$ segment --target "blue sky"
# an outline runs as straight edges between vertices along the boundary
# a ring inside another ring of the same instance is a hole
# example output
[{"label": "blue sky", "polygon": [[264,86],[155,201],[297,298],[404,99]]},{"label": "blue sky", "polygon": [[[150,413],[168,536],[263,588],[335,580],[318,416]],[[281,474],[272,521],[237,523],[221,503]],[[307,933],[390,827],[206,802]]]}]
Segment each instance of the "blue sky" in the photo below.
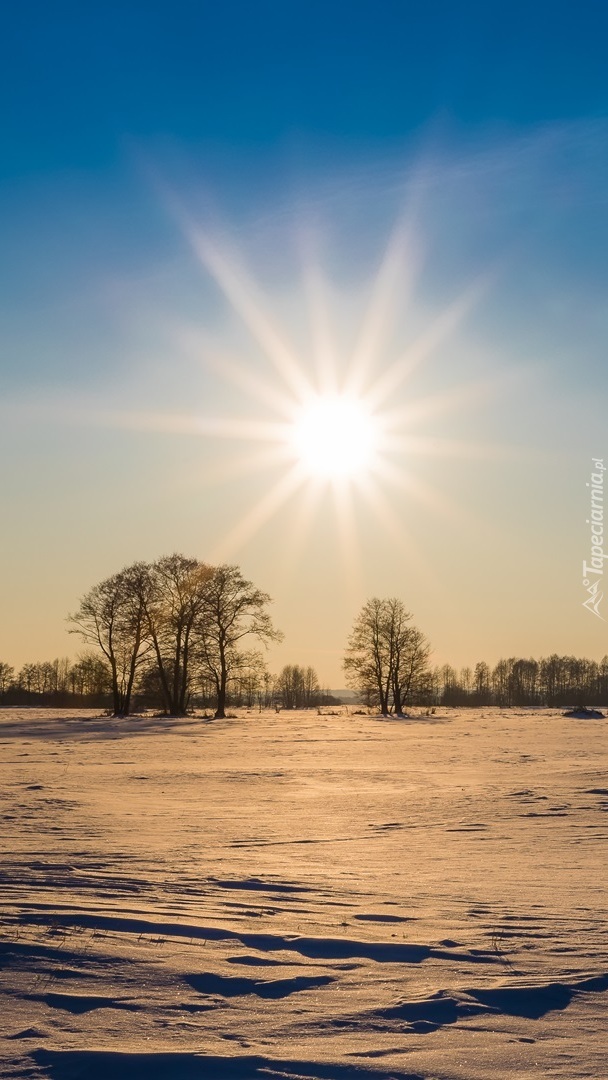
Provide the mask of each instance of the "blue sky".
[{"label": "blue sky", "polygon": [[[359,507],[362,563],[360,588],[338,589],[340,552],[319,522],[297,575],[274,574],[286,514],[235,554],[247,573],[281,600],[277,617],[287,634],[282,659],[316,664],[326,681],[339,682],[339,653],[356,605],[372,592],[402,593],[435,643],[438,659],[465,663],[504,652],[605,651],[596,626],[580,608],[578,567],[585,553],[584,488],[588,460],[601,446],[608,379],[605,360],[608,227],[608,81],[605,68],[606,4],[339,2],[58,3],[12,4],[3,15],[0,74],[4,118],[0,162],[0,395],[5,555],[14,572],[0,586],[0,601],[21,614],[0,643],[0,655],[11,663],[68,651],[62,617],[91,583],[129,560],[179,549],[207,558],[254,496],[262,501],[271,477],[212,483],[231,447],[207,439],[144,432],[99,419],[113,410],[257,416],[253,403],[216,372],[186,356],[175,327],[199,327],[258,375],[268,375],[262,353],[191,248],[180,212],[242,261],[301,356],[311,347],[301,288],[301,232],[313,235],[340,346],[347,358],[388,238],[404,212],[415,234],[416,272],[410,306],[399,304],[377,361],[379,369],[475,281],[485,282],[473,311],[404,390],[402,401],[458,391],[474,380],[514,382],[476,410],[442,419],[441,435],[500,441],[514,451],[512,463],[441,464],[445,488],[477,514],[486,502],[497,522],[496,549],[455,544],[439,576],[437,600],[405,573],[403,552],[380,539]],[[436,566],[443,559],[434,522],[405,501],[396,510]],[[499,566],[507,614],[489,633],[481,585]],[[322,628],[303,619],[313,576],[326,558],[316,597]],[[548,521],[559,537],[527,579],[525,558],[541,549]],[[457,612],[469,604],[476,629],[462,637]],[[435,466],[417,461],[420,478],[438,480]],[[117,506],[122,526],[116,530],[109,506]]]},{"label": "blue sky", "polygon": [[258,0],[254,3],[164,2],[58,3],[9,5],[3,16],[2,98],[7,115],[3,135],[2,173],[11,179],[70,169],[104,169],[121,161],[125,139],[165,135],[216,152],[270,154],[284,143],[301,139],[331,140],[325,151],[333,156],[343,143],[378,144],[405,140],[435,117],[446,117],[459,129],[497,121],[509,128],[606,113],[605,45],[608,16],[604,3],[453,3],[417,4],[399,0],[334,0]]}]

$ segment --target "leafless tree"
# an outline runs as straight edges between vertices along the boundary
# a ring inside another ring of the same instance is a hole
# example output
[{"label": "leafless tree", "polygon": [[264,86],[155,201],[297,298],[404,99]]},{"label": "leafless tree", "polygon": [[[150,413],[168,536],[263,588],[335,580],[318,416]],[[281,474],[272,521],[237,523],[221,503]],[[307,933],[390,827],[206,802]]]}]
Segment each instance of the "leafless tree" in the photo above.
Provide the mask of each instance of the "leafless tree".
[{"label": "leafless tree", "polygon": [[11,685],[15,674],[15,669],[10,664],[6,664],[0,659],[0,693],[5,693]]},{"label": "leafless tree", "polygon": [[245,637],[252,637],[263,643],[280,640],[282,636],[273,626],[267,608],[271,598],[245,579],[237,566],[222,565],[212,571],[205,584],[205,599],[196,621],[198,660],[203,673],[212,678],[216,689],[216,718],[224,718],[225,714],[228,681],[232,671],[239,662],[240,644]]},{"label": "leafless tree", "polygon": [[476,664],[474,671],[474,690],[475,698],[478,703],[488,703],[490,693],[491,673],[489,666],[484,660]]},{"label": "leafless tree", "polygon": [[429,666],[430,646],[425,636],[418,628],[403,626],[396,640],[394,654],[393,697],[393,707],[396,714],[401,715],[407,702],[410,702],[429,689]]},{"label": "leafless tree", "polygon": [[355,621],[348,643],[344,663],[347,680],[351,686],[368,695],[374,694],[383,715],[388,715],[393,672],[392,668],[393,660],[387,636],[387,618],[386,601],[373,597],[365,603]]},{"label": "leafless tree", "polygon": [[0,693],[5,693],[13,682],[14,674],[14,668],[5,662],[0,661]]},{"label": "leafless tree", "polygon": [[114,716],[124,716],[129,714],[132,694],[136,673],[141,660],[145,641],[145,609],[142,602],[142,594],[138,587],[141,581],[146,580],[148,571],[146,565],[139,563],[124,569],[96,585],[82,598],[78,610],[67,618],[71,626],[70,632],[79,634],[82,640],[99,648],[110,667]]},{"label": "leafless tree", "polygon": [[396,714],[402,714],[406,702],[416,691],[420,690],[428,674],[430,646],[421,631],[409,625],[412,616],[405,608],[401,600],[395,598],[381,599],[374,597],[367,601],[356,618],[346,651],[344,666],[349,684],[365,694],[368,699],[375,698],[383,715],[388,715],[391,703]]},{"label": "leafless tree", "polygon": [[105,659],[89,652],[80,655],[77,660],[69,669],[67,676],[67,685],[72,693],[82,696],[92,696],[99,698],[111,691],[111,675],[109,667]]},{"label": "leafless tree", "polygon": [[267,673],[265,658],[260,650],[255,649],[237,653],[230,672],[228,687],[228,700],[236,705],[244,705],[251,707],[258,701],[264,685],[264,678]]},{"label": "leafless tree", "polygon": [[192,687],[195,628],[202,616],[207,600],[207,588],[214,571],[205,564],[179,554],[174,554],[159,559],[147,569],[146,576],[140,582],[140,601],[144,616],[145,633],[149,641],[157,673],[165,711],[168,715],[183,716],[187,711]]},{"label": "leafless tree", "polygon": [[311,667],[305,667],[297,665],[285,665],[277,677],[275,685],[276,693],[284,708],[309,708],[320,703],[321,694],[319,680],[315,669]]}]

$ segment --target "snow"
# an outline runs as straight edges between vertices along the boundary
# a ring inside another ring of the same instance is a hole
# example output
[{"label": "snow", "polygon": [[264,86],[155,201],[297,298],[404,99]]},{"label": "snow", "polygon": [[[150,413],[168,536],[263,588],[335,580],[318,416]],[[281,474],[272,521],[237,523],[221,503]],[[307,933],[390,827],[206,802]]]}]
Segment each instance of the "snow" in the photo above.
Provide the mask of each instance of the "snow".
[{"label": "snow", "polygon": [[0,709],[3,815],[0,1075],[58,1080],[252,1078],[479,1080],[608,1077],[607,722],[578,722],[554,710],[447,710],[400,720],[358,715],[243,711],[231,720],[136,718],[120,720],[42,710]]}]

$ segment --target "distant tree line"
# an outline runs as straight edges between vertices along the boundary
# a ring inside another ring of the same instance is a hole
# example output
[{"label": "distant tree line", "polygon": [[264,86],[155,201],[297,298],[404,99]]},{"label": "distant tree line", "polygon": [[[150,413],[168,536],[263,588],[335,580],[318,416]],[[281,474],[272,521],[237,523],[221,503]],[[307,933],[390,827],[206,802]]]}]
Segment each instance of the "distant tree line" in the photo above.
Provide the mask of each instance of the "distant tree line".
[{"label": "distant tree line", "polygon": [[501,658],[493,668],[483,661],[472,667],[465,667],[457,671],[449,665],[434,668],[430,676],[432,701],[447,705],[548,706],[600,704],[608,702],[608,654],[600,662],[583,658],[553,654],[545,658]]},{"label": "distant tree line", "polygon": [[[104,658],[85,652],[75,662],[63,657],[49,662],[27,663],[17,672],[11,665],[0,661],[0,705],[112,708],[112,683],[110,666]],[[263,653],[252,651],[243,655],[241,663],[232,670],[228,683],[226,702],[228,707],[303,709],[339,703],[328,688],[321,687],[316,671],[310,667],[287,665],[276,675],[267,669]],[[132,711],[143,709],[162,709],[162,700],[153,671],[142,671],[136,682],[132,703]],[[193,684],[190,704],[192,708],[216,709],[216,695],[213,681],[202,677]]]},{"label": "distant tree line", "polygon": [[107,705],[111,685],[109,669],[102,659],[92,654],[83,654],[75,661],[63,658],[45,662],[27,663],[16,672],[11,665],[0,661],[0,703],[6,705],[39,705],[103,707]]}]

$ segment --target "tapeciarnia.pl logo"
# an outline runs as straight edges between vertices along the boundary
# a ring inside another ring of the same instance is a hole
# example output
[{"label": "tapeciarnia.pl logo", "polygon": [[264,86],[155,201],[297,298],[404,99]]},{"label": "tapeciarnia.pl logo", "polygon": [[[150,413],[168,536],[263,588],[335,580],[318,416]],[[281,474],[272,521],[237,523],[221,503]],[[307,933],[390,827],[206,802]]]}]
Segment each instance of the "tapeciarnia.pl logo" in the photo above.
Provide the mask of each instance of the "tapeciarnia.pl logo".
[{"label": "tapeciarnia.pl logo", "polygon": [[604,474],[606,467],[602,458],[592,458],[592,469],[590,480],[586,485],[590,490],[590,518],[585,521],[590,527],[591,553],[589,562],[583,559],[583,585],[588,595],[582,605],[599,618],[604,619],[600,611],[600,605],[604,595],[603,589],[604,562],[608,556],[603,550],[604,534]]}]

